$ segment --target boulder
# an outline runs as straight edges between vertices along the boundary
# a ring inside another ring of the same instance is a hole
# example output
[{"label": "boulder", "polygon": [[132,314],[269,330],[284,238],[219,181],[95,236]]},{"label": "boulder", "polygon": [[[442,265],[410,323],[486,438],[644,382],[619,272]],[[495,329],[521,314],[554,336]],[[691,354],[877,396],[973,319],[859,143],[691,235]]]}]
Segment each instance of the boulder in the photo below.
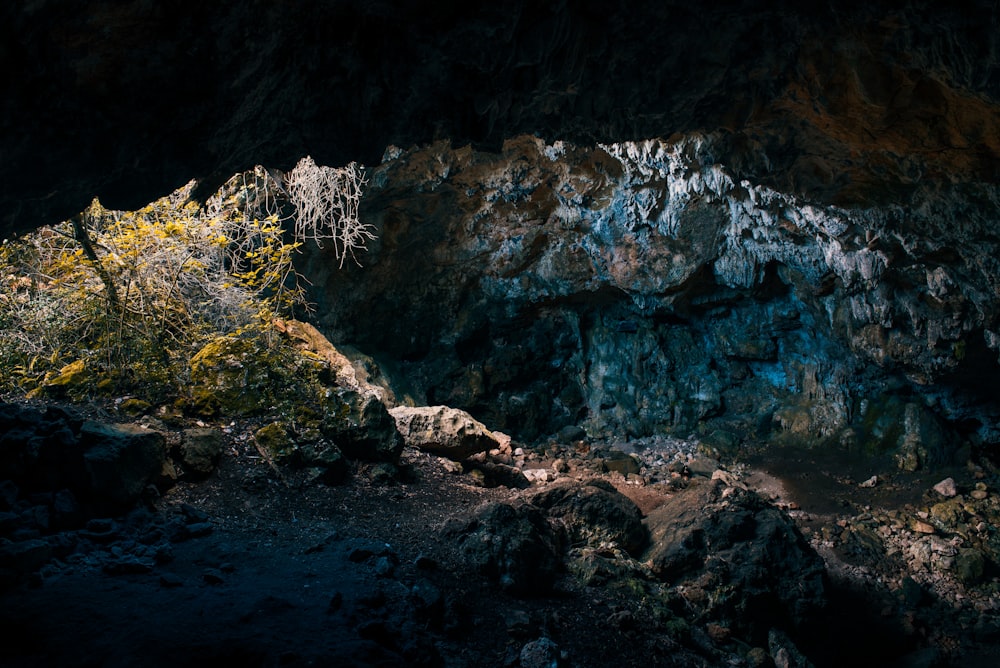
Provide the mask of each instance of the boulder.
[{"label": "boulder", "polygon": [[358,368],[312,324],[294,320],[275,319],[273,323],[276,329],[295,342],[298,348],[320,359],[328,365],[331,384],[353,390],[365,394],[375,394],[384,404],[390,401],[390,392],[384,387],[368,382],[367,375],[362,368]]},{"label": "boulder", "polygon": [[304,440],[294,438],[290,431],[290,427],[280,422],[275,422],[260,428],[253,435],[259,449],[276,463],[308,468],[316,469],[316,478],[327,483],[337,483],[346,478],[349,472],[349,465],[340,448],[324,438]]},{"label": "boulder", "polygon": [[569,541],[573,546],[583,545],[600,549],[621,549],[635,557],[646,545],[648,538],[646,527],[642,524],[642,513],[634,502],[620,493],[610,484],[601,479],[581,483],[575,481],[555,484],[532,497],[531,503],[546,510],[549,517],[561,520],[568,534]]},{"label": "boulder", "polygon": [[256,342],[251,339],[232,336],[220,336],[207,344],[190,359],[192,395],[192,409],[199,414],[207,416],[224,415],[245,415],[254,413],[267,406],[270,398],[266,390],[272,380],[268,373],[268,367]]},{"label": "boulder", "polygon": [[404,440],[397,428],[396,422],[376,395],[343,388],[334,390],[329,400],[328,413],[322,423],[321,430],[324,436],[338,446],[350,458],[368,461],[397,461],[402,451]]},{"label": "boulder", "polygon": [[720,480],[704,481],[699,480],[652,512],[646,521],[651,537],[651,546],[644,556],[656,576],[673,584],[686,583],[706,590],[703,613],[712,618],[725,618],[752,636],[760,637],[776,624],[788,622],[800,624],[825,605],[826,587],[823,562],[807,543],[788,516],[753,492],[739,487],[728,487]]},{"label": "boulder", "polygon": [[124,510],[136,502],[146,487],[161,473],[166,456],[165,438],[161,433],[133,425],[125,424],[112,425],[89,421],[81,427],[80,438],[84,450],[83,459],[83,469],[85,477],[85,490],[98,504],[111,510]]},{"label": "boulder", "polygon": [[500,443],[496,436],[483,424],[464,411],[446,406],[435,406],[413,407],[401,406],[389,410],[407,445],[455,460],[461,460],[475,454],[499,447]]},{"label": "boulder", "polygon": [[526,504],[516,506],[503,503],[490,503],[485,506],[469,521],[452,523],[445,527],[444,535],[457,539],[461,551],[468,563],[487,576],[498,581],[503,589],[516,596],[542,595],[550,592],[561,565],[559,537],[539,508]]},{"label": "boulder", "polygon": [[223,451],[223,441],[221,431],[209,428],[191,428],[183,431],[180,447],[180,452],[183,464],[189,472],[198,476],[208,476],[214,469]]}]

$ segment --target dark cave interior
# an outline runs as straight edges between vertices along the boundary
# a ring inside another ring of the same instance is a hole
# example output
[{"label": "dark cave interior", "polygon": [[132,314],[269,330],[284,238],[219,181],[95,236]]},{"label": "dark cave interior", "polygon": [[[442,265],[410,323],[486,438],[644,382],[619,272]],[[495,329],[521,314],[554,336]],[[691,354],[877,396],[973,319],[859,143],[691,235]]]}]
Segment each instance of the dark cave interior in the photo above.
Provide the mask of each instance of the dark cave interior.
[{"label": "dark cave interior", "polygon": [[[78,215],[95,196],[110,209],[133,210],[197,179],[196,199],[256,165],[287,171],[306,154],[325,166],[364,162],[369,178],[359,215],[377,234],[356,266],[315,247],[301,254],[316,330],[336,380],[330,392],[351,424],[314,437],[288,417],[298,461],[289,471],[261,444],[280,416],[192,416],[153,406],[142,418],[107,408],[4,404],[0,413],[0,621],[23,639],[0,653],[12,665],[337,665],[676,666],[989,665],[1000,641],[1000,224],[1000,6],[990,1],[873,3],[576,1],[494,3],[330,0],[311,2],[37,2],[0,7],[0,237],[10,239]],[[413,444],[396,411],[431,406],[459,409],[489,437],[457,456]],[[199,429],[222,433],[206,469],[193,454]],[[622,538],[632,525],[648,544]],[[161,465],[179,471],[165,487]]]}]

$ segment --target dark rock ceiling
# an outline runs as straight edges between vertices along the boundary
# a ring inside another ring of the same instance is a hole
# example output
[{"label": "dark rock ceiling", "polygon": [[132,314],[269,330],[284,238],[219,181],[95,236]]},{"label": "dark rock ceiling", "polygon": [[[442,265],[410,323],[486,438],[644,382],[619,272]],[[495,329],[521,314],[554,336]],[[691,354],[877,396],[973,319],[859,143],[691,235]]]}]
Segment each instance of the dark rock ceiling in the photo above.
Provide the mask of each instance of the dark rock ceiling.
[{"label": "dark rock ceiling", "polygon": [[[997,181],[1000,144],[1000,8],[991,0],[898,3],[892,11],[870,2],[732,2],[591,1],[481,3],[464,1],[191,2],[39,0],[4,4],[0,11],[0,71],[4,72],[0,102],[0,235],[67,218],[98,194],[108,207],[134,208],[196,177],[210,184],[257,163],[284,169],[309,152],[321,163],[377,162],[387,144],[406,146],[443,138],[489,148],[523,132],[581,143],[660,137],[697,130],[730,132],[732,146],[720,160],[770,185],[826,203],[857,206],[904,201],[917,182]],[[769,161],[740,161],[749,146],[764,150]]]}]

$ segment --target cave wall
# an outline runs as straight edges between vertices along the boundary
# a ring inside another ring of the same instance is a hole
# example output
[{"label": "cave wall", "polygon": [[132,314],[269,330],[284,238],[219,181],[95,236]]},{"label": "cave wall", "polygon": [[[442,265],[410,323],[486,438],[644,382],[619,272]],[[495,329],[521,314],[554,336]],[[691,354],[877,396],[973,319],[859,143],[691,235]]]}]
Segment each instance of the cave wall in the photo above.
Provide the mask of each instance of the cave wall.
[{"label": "cave wall", "polygon": [[499,427],[528,438],[577,422],[597,433],[701,430],[723,442],[754,433],[907,445],[915,452],[948,429],[984,441],[998,441],[989,397],[997,360],[996,184],[1000,179],[1000,9],[992,0],[893,3],[712,2],[700,4],[648,0],[496,3],[332,0],[305,3],[34,0],[0,8],[0,238],[70,217],[98,195],[109,208],[136,208],[197,177],[205,194],[230,175],[258,163],[283,170],[308,153],[321,164],[378,163],[387,146],[398,146],[374,172],[365,214],[383,234],[362,268],[333,273],[322,255],[310,259],[322,321],[333,336],[377,353],[424,399],[469,407]]},{"label": "cave wall", "polygon": [[993,226],[1000,192],[993,183],[969,183],[919,189],[911,206],[852,208],[819,205],[738,176],[725,161],[748,165],[768,160],[765,150],[725,133],[582,148],[525,136],[508,141],[496,154],[441,143],[409,151],[392,150],[373,172],[361,216],[379,229],[379,238],[358,265],[339,269],[331,257],[315,252],[304,267],[316,288],[319,321],[335,341],[351,342],[380,361],[402,398],[464,407],[494,427],[533,440],[578,423],[594,437],[625,438],[664,433],[699,434],[726,447],[748,440],[836,442],[872,452],[893,451],[913,464],[944,461],[966,436],[980,442],[997,441],[997,405],[984,379],[997,377],[1000,228]]}]

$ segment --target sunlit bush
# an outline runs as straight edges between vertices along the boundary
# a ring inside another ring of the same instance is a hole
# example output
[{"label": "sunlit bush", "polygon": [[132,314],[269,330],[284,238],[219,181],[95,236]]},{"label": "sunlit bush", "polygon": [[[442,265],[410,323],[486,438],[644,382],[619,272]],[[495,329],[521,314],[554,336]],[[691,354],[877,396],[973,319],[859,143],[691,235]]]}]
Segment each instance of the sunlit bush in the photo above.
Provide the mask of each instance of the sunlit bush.
[{"label": "sunlit bush", "polygon": [[[294,258],[302,242],[333,239],[339,256],[353,255],[372,234],[357,218],[357,204],[364,175],[353,165],[350,172],[325,171],[311,162],[293,172],[286,185],[263,167],[234,177],[203,206],[191,199],[193,183],[135,212],[108,211],[97,200],[76,218],[5,243],[0,248],[0,382],[6,392],[52,393],[85,396],[98,392],[133,392],[158,400],[190,392],[190,359],[209,342],[222,336],[253,339],[269,346],[280,345],[271,326],[273,319],[307,309],[303,278],[295,271]],[[310,203],[308,184],[323,201]],[[338,201],[335,191],[338,186],[346,189]]]}]

